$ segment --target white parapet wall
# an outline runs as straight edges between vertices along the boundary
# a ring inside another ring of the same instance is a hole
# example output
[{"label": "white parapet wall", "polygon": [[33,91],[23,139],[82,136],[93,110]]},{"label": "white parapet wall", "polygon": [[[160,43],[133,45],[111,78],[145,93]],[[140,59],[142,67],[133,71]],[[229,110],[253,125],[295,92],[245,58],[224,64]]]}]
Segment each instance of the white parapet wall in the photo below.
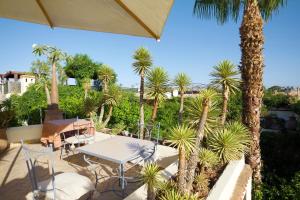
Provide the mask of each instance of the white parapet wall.
[{"label": "white parapet wall", "polygon": [[6,134],[8,139],[8,142],[13,143],[20,142],[21,140],[26,141],[39,141],[42,135],[42,129],[43,125],[39,124],[37,125],[31,125],[27,126],[13,127],[9,128],[6,130]]},{"label": "white parapet wall", "polygon": [[[245,166],[245,162],[244,157],[242,159],[229,162],[222,174],[217,181],[211,190],[207,198],[207,200],[230,200],[235,189],[237,181],[241,173]],[[250,190],[251,192],[251,187]]]}]

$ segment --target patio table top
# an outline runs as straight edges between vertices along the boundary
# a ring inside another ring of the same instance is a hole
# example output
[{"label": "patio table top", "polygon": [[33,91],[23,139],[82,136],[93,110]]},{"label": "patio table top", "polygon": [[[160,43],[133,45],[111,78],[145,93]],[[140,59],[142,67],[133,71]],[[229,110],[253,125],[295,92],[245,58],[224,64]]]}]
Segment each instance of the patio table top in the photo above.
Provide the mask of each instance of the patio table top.
[{"label": "patio table top", "polygon": [[154,143],[151,141],[138,139],[129,137],[121,136],[115,136],[102,141],[97,142],[77,148],[79,152],[93,156],[120,164],[124,164],[125,163],[132,159],[133,157],[138,155],[144,148],[150,148],[154,147]]}]

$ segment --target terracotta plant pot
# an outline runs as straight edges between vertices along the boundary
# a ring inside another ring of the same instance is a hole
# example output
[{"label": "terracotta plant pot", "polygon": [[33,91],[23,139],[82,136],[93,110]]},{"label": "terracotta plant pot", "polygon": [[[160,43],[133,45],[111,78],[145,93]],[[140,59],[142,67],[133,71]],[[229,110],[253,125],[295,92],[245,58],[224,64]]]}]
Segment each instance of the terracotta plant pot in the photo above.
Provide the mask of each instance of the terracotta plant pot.
[{"label": "terracotta plant pot", "polygon": [[9,146],[9,145],[6,134],[6,129],[0,129],[0,153],[4,152]]}]

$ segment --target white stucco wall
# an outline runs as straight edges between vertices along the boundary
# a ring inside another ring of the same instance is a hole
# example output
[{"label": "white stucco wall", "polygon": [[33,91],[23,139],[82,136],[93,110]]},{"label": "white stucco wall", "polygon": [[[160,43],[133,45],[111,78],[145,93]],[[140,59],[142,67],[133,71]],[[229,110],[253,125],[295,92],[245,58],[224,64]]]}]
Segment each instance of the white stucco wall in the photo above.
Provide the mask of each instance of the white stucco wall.
[{"label": "white stucco wall", "polygon": [[7,129],[6,132],[7,137],[9,142],[11,143],[20,142],[21,140],[26,141],[40,140],[40,139],[42,135],[42,125],[40,124],[36,125],[33,125],[17,127],[12,127]]},{"label": "white stucco wall", "polygon": [[242,159],[234,161],[232,161],[228,164],[220,177],[211,190],[206,200],[230,200],[234,191],[237,181],[245,165],[245,162],[243,157]]}]

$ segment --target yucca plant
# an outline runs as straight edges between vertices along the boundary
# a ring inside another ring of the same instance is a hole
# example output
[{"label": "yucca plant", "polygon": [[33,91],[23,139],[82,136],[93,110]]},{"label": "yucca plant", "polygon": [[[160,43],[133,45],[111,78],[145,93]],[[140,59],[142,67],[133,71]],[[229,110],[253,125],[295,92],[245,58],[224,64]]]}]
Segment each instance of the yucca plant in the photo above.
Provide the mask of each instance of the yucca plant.
[{"label": "yucca plant", "polygon": [[159,176],[160,178],[159,170],[160,172],[159,166],[155,163],[150,163],[145,166],[144,167],[141,172],[141,176],[143,181],[147,186],[147,200],[154,200],[156,195],[155,190],[156,186],[157,188],[159,184]]},{"label": "yucca plant", "polygon": [[210,149],[216,153],[223,164],[225,164],[232,160],[237,160],[241,158],[249,149],[250,141],[250,137],[248,133],[249,132],[241,132],[237,133],[234,131],[230,129],[226,128],[221,128],[223,129],[217,129],[215,133],[209,135],[207,139],[207,145]]},{"label": "yucca plant", "polygon": [[[101,65],[101,66],[98,72],[98,77],[101,82],[103,88],[102,89],[104,95],[106,95],[107,94],[109,89],[109,85],[116,77],[115,78],[115,73],[113,69],[107,65]],[[105,106],[105,102],[102,102],[101,105],[100,115],[99,118],[99,122],[102,122],[104,114]]]},{"label": "yucca plant", "polygon": [[159,102],[165,99],[166,97],[166,93],[168,90],[168,84],[169,80],[167,72],[161,67],[157,67],[149,71],[149,72],[146,77],[146,83],[147,91],[147,95],[154,98],[153,105],[153,110],[151,118],[152,121],[155,121],[159,104]]},{"label": "yucca plant", "polygon": [[[194,180],[195,174],[195,170],[197,165],[198,159],[198,154],[200,146],[204,136],[205,131],[205,127],[207,127],[209,112],[213,104],[214,106],[215,104],[215,100],[218,95],[218,94],[215,90],[211,89],[204,89],[199,93],[199,97],[195,101],[200,100],[199,104],[198,105],[200,109],[198,110],[190,111],[195,114],[192,115],[194,116],[198,116],[198,123],[196,127],[197,132],[196,133],[196,138],[195,147],[196,147],[191,153],[187,169],[187,180],[186,191],[189,193],[192,189],[192,185]],[[191,122],[192,122],[196,119],[192,119]],[[201,101],[201,106],[199,106],[199,105]]]},{"label": "yucca plant", "polygon": [[195,147],[195,135],[194,131],[187,126],[185,125],[180,125],[171,129],[169,137],[167,141],[171,143],[171,146],[174,146],[178,148],[179,152],[179,156],[178,175],[178,188],[179,192],[184,193],[186,184],[185,178],[186,174],[185,172],[186,168],[186,154],[193,151]]},{"label": "yucca plant", "polygon": [[209,191],[209,180],[206,174],[205,173],[201,173],[199,174],[195,177],[196,189],[202,194],[199,196],[207,196],[207,195]]},{"label": "yucca plant", "polygon": [[134,54],[133,57],[135,61],[132,65],[135,73],[139,74],[140,78],[140,117],[139,122],[140,128],[139,126],[140,134],[140,138],[143,139],[144,137],[144,78],[146,74],[150,71],[152,64],[152,60],[151,56],[149,52],[146,48],[140,47],[142,48],[137,49]]},{"label": "yucca plant", "polygon": [[176,75],[174,82],[177,87],[178,87],[180,95],[180,107],[179,114],[178,118],[179,124],[182,124],[183,120],[183,116],[184,98],[184,94],[188,87],[191,83],[191,79],[184,73],[180,73]]},{"label": "yucca plant", "polygon": [[164,195],[158,199],[163,200],[199,200],[199,198],[197,196],[193,195],[186,194],[182,194],[174,189],[168,191],[166,191]]},{"label": "yucca plant", "polygon": [[226,120],[227,111],[229,96],[230,98],[230,93],[234,93],[235,91],[239,90],[240,79],[236,76],[239,75],[239,72],[234,64],[227,60],[225,60],[221,62],[216,66],[214,66],[214,70],[210,75],[212,78],[212,84],[215,86],[221,86],[222,90],[222,91],[223,100],[222,105],[221,123],[223,126]]},{"label": "yucca plant", "polygon": [[[201,117],[203,109],[203,96],[198,95],[198,96],[194,98],[187,102],[186,110],[187,116],[186,122],[192,127],[196,130],[198,126],[201,119]],[[206,122],[204,128],[204,133],[205,135],[210,132],[219,125],[218,120],[219,115],[220,113],[219,104],[219,100],[218,96],[217,96],[212,99],[210,106],[210,109],[208,110]]]},{"label": "yucca plant", "polygon": [[199,171],[203,172],[204,168],[213,168],[218,165],[220,161],[216,153],[208,149],[204,148],[200,148],[198,157],[199,159],[199,163],[201,167],[201,170]]}]

